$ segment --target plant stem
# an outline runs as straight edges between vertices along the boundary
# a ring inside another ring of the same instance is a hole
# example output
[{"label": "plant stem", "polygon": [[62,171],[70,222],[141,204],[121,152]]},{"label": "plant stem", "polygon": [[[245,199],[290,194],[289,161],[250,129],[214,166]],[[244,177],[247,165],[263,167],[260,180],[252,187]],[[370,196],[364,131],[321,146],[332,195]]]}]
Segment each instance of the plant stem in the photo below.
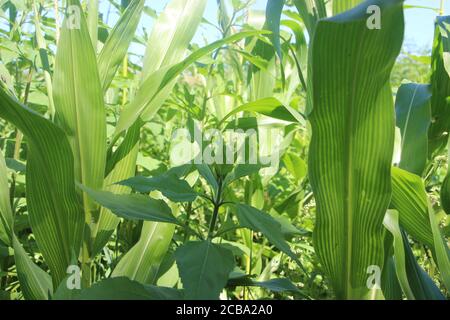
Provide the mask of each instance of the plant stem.
[{"label": "plant stem", "polygon": [[444,13],[444,0],[441,0],[440,3],[440,8],[439,15],[441,15],[441,17]]},{"label": "plant stem", "polygon": [[213,234],[216,224],[218,216],[219,209],[221,205],[222,189],[222,181],[219,177],[218,185],[218,189],[216,198],[214,204],[213,214],[211,220],[208,233],[208,238],[209,240],[213,238]]}]

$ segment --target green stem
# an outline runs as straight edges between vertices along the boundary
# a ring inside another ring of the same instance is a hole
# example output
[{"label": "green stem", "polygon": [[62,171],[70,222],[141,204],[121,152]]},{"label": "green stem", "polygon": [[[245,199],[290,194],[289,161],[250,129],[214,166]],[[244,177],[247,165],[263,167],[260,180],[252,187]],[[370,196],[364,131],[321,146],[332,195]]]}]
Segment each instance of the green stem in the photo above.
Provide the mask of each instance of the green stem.
[{"label": "green stem", "polygon": [[219,179],[218,184],[218,189],[216,198],[214,204],[213,214],[211,220],[208,233],[208,239],[212,239],[218,216],[220,205],[221,207],[222,187],[222,181],[223,180]]}]

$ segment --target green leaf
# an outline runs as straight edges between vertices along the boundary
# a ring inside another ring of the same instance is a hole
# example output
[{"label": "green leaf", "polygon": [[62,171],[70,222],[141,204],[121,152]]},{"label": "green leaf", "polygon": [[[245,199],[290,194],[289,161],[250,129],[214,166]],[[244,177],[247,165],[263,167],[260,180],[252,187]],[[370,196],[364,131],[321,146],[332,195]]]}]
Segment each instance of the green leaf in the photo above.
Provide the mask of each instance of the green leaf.
[{"label": "green leaf", "polygon": [[[114,165],[108,166],[107,170],[110,169],[104,182],[105,187],[104,190],[117,194],[129,193],[129,188],[115,184],[115,182],[128,178],[134,175],[136,171],[136,162],[139,150],[140,124],[134,124],[128,131],[123,143],[121,144],[112,157],[114,160]],[[100,210],[99,218],[94,227],[93,235],[94,239],[93,247],[91,253],[92,256],[99,252],[106,244],[120,221],[120,218],[115,215],[107,209],[103,207]]]},{"label": "green leaf", "polygon": [[229,184],[233,182],[246,176],[248,176],[258,172],[262,167],[261,165],[257,164],[237,164],[230,173],[226,176],[224,180],[224,184]]},{"label": "green leaf", "polygon": [[364,1],[360,0],[332,0],[332,5],[333,15],[336,15],[345,11],[349,10],[357,5],[362,2]]},{"label": "green leaf", "polygon": [[408,243],[408,240],[405,234],[401,229],[399,225],[398,212],[395,210],[388,210],[384,219],[384,225],[392,234],[394,238],[394,255],[395,271],[401,287],[403,291],[408,299],[415,299],[422,300],[427,299],[436,300],[434,299],[444,300],[445,298],[428,275],[418,264]]},{"label": "green leaf", "polygon": [[[26,180],[26,194],[30,224],[40,250],[52,273],[53,284],[55,288],[65,276],[67,267],[71,262],[71,253],[78,254],[80,249],[84,223],[84,218],[80,206],[80,202],[75,189],[74,164],[71,149],[63,131],[52,123],[19,103],[10,97],[0,88],[0,117],[13,124],[22,131],[27,138],[28,150]],[[57,195],[51,192],[48,190],[57,190]]]},{"label": "green leaf", "polygon": [[443,238],[433,209],[430,205],[423,181],[419,176],[410,173],[397,168],[393,168],[393,184],[392,205],[399,211],[400,219],[400,223],[411,235],[431,248],[434,254],[443,281],[447,289],[450,285],[450,253],[446,242]]},{"label": "green leaf", "polygon": [[296,115],[293,114],[292,108],[284,106],[278,99],[271,97],[265,98],[242,105],[234,109],[229,113],[221,120],[221,124],[225,122],[229,118],[237,113],[246,111],[251,112],[259,113],[273,118],[286,121],[293,122],[301,121],[301,116],[300,118]]},{"label": "green leaf", "polygon": [[[394,120],[392,95],[389,80],[392,68],[400,51],[404,29],[402,0],[371,0],[351,10],[330,18],[321,20],[317,23],[311,46],[312,67],[309,77],[312,81],[309,94],[313,107],[309,118],[312,129],[312,135],[309,152],[309,176],[316,203],[316,223],[313,236],[315,250],[338,298],[351,299],[367,298],[369,291],[366,285],[368,265],[382,266],[384,261],[382,221],[391,197],[391,181],[390,172],[394,142]],[[380,6],[383,26],[380,30],[372,30],[366,27],[367,7],[372,4]]]},{"label": "green leaf", "polygon": [[319,19],[325,18],[327,17],[326,6],[326,0],[292,0],[297,9],[303,21],[311,38],[313,36],[314,30]]},{"label": "green leaf", "polygon": [[156,71],[146,78],[141,85],[134,99],[123,111],[116,128],[115,136],[117,136],[129,127],[145,112],[146,114],[145,118],[149,119],[151,114],[155,114],[158,109],[164,100],[158,94],[169,85],[172,81],[192,64],[204,56],[218,49],[227,44],[239,41],[247,37],[257,36],[266,33],[262,31],[244,31],[230,36],[224,39],[216,41],[202,48],[195,51],[181,62],[171,67],[166,66]]},{"label": "green leaf", "polygon": [[175,229],[175,225],[171,224],[145,221],[143,225],[141,235],[138,242],[123,256],[113,271],[112,277],[126,276],[132,280],[135,280],[144,284],[155,284],[161,264],[169,248]]},{"label": "green leaf", "polygon": [[17,274],[20,284],[20,288],[26,300],[47,300],[53,291],[52,281],[50,275],[33,263],[14,234],[12,242],[13,243],[15,263],[17,270]]},{"label": "green leaf", "polygon": [[143,0],[133,0],[128,6],[126,10],[122,15],[110,33],[98,57],[98,68],[103,91],[106,92],[123,60],[127,53],[130,44],[134,37],[143,9],[145,1]]},{"label": "green leaf", "polygon": [[415,299],[412,290],[411,290],[406,272],[405,257],[404,247],[402,235],[399,225],[399,221],[398,212],[394,210],[387,210],[383,223],[386,228],[391,232],[394,240],[393,244],[394,248],[394,256],[395,268],[398,280],[403,291],[408,299]]},{"label": "green leaf", "polygon": [[306,175],[307,173],[307,166],[305,161],[300,157],[293,153],[286,153],[283,157],[283,162],[286,167],[287,170],[293,175],[297,182],[301,181]]},{"label": "green leaf", "polygon": [[413,254],[411,247],[409,246],[407,238],[404,232],[402,234],[405,253],[406,255],[406,268],[408,276],[409,283],[412,290],[414,294],[415,299],[420,300],[445,300],[445,298],[437,286],[427,273],[421,268]]},{"label": "green leaf", "polygon": [[449,102],[446,98],[450,96],[450,62],[448,58],[450,54],[450,16],[437,16],[435,23],[435,32],[433,45],[431,69],[432,70],[431,81],[431,89],[432,93],[431,102],[431,110],[432,120],[429,132],[429,155],[432,156],[438,153],[445,147],[448,137],[447,133],[450,129],[450,113],[448,112]]},{"label": "green leaf", "polygon": [[280,21],[283,7],[284,7],[285,0],[268,0],[266,8],[266,28],[272,32],[269,37],[275,49],[280,60],[282,59],[281,45],[280,38]]},{"label": "green leaf", "polygon": [[208,165],[204,164],[197,164],[196,167],[199,173],[207,182],[212,188],[215,195],[216,195],[218,188],[218,184],[216,179],[211,169]]},{"label": "green leaf", "polygon": [[414,238],[432,248],[434,245],[431,228],[428,215],[427,196],[424,189],[422,180],[417,176],[399,168],[393,167],[392,170],[392,193],[391,206],[399,212],[399,217],[400,225]]},{"label": "green leaf", "polygon": [[227,283],[229,273],[233,270],[235,263],[233,255],[229,250],[222,247],[207,240],[199,242],[189,242],[178,248],[175,252],[175,257],[178,268],[185,293],[185,299],[193,299],[197,300],[206,299],[218,299],[220,293]]},{"label": "green leaf", "polygon": [[11,244],[11,240],[13,229],[13,215],[10,204],[9,193],[9,187],[6,163],[3,154],[0,149],[0,240],[7,244]]},{"label": "green leaf", "polygon": [[177,289],[162,287],[158,287],[151,285],[143,285],[138,282],[129,279],[125,277],[118,277],[103,280],[95,284],[91,287],[82,290],[78,290],[73,294],[66,292],[70,289],[64,287],[60,287],[54,297],[55,300],[65,300],[69,297],[76,300],[180,300],[182,296],[181,292]]},{"label": "green leaf", "polygon": [[162,175],[149,178],[148,177],[138,176],[119,182],[118,184],[130,187],[139,192],[143,193],[147,193],[154,190],[158,190],[166,197],[175,202],[191,202],[195,200],[197,196],[197,194],[185,180],[179,179],[175,174],[164,174]]},{"label": "green leaf", "polygon": [[240,274],[230,278],[228,282],[228,286],[243,286],[258,287],[266,289],[275,292],[285,292],[302,293],[289,279],[285,278],[276,278],[264,281],[258,281],[251,278],[245,274]]},{"label": "green leaf", "polygon": [[[78,0],[67,0],[66,17],[62,27],[56,55],[53,88],[56,115],[55,120],[64,131],[72,148],[75,162],[75,174],[77,181],[88,187],[100,190],[103,186],[106,158],[106,114],[103,102],[103,93],[97,67],[96,55],[93,48],[85,18]],[[91,215],[98,209],[83,193],[83,199],[86,221],[91,222]],[[75,16],[71,16],[78,12]]]},{"label": "green leaf", "polygon": [[301,266],[300,262],[296,255],[292,252],[288,244],[285,240],[282,230],[281,224],[277,221],[271,216],[253,207],[243,204],[237,204],[237,209],[236,213],[240,224],[243,227],[248,228],[257,232],[261,232],[273,245],[286,254],[299,264]]},{"label": "green leaf", "polygon": [[397,93],[395,105],[396,117],[396,125],[400,128],[402,140],[401,145],[401,159],[399,167],[415,174],[421,175],[425,167],[428,156],[428,131],[431,120],[430,100],[431,96],[428,85],[409,83],[400,86]]},{"label": "green leaf", "polygon": [[79,185],[80,188],[84,191],[94,200],[102,206],[110,210],[115,214],[126,219],[151,221],[178,224],[180,224],[172,214],[171,210],[164,201],[151,198],[151,197],[138,194],[129,194],[119,195],[104,191],[99,191],[93,190],[85,186]]},{"label": "green leaf", "polygon": [[[161,68],[167,66],[171,66],[181,61],[184,57],[187,49],[191,40],[194,36],[205,10],[207,1],[205,0],[171,0],[156,21],[148,40],[147,49],[144,59],[143,74],[142,81],[144,81],[152,74]],[[161,34],[164,34],[165,40],[161,42]]]},{"label": "green leaf", "polygon": [[447,174],[447,175],[442,183],[440,191],[441,206],[448,216],[450,213],[450,174]]}]

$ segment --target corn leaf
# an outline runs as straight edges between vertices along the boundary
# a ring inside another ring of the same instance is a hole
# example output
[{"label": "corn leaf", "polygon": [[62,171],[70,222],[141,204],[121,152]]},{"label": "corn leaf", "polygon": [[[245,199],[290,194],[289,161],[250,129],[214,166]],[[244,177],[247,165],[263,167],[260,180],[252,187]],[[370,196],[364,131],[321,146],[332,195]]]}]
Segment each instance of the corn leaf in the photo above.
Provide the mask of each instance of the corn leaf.
[{"label": "corn leaf", "polygon": [[419,178],[415,175],[399,168],[393,167],[392,170],[392,193],[391,206],[399,212],[399,220],[402,227],[414,238],[432,248],[434,241],[428,215],[428,208],[425,195],[420,187],[421,182]]},{"label": "corn leaf", "polygon": [[[171,0],[163,12],[156,21],[148,40],[147,50],[144,57],[144,64],[142,72],[142,81],[144,81],[152,74],[163,67],[173,65],[180,62],[184,57],[186,50],[196,31],[201,19],[206,6],[206,0]],[[161,34],[164,34],[166,41],[161,41]]]},{"label": "corn leaf", "polygon": [[[444,283],[447,288],[450,284],[450,253],[447,245],[443,238],[434,214],[434,210],[430,207],[429,202],[422,179],[418,176],[400,169],[393,168],[393,193],[392,202],[395,208],[399,211],[400,223],[412,236],[426,244],[432,249]],[[411,205],[407,206],[408,202]]]},{"label": "corn leaf", "polygon": [[[76,179],[85,186],[95,189],[102,189],[104,178],[106,158],[106,118],[103,100],[103,93],[97,67],[96,57],[89,34],[85,18],[78,0],[69,0],[65,21],[62,28],[56,56],[53,88],[56,113],[56,121],[64,131],[69,140],[74,155]],[[97,206],[83,194],[83,198],[86,220],[90,225]],[[78,10],[75,23],[72,16]]]},{"label": "corn leaf", "polygon": [[401,229],[399,222],[399,216],[397,210],[388,210],[384,219],[384,225],[392,234],[394,238],[394,255],[395,271],[401,287],[407,298],[411,300],[429,300],[444,300],[444,297],[432,280],[418,264],[408,243],[408,240],[405,234]]},{"label": "corn leaf", "polygon": [[[312,128],[312,135],[309,152],[309,175],[317,206],[316,224],[313,234],[316,252],[330,280],[338,298],[365,298],[369,292],[366,283],[368,266],[375,265],[381,267],[384,261],[382,221],[391,197],[391,182],[390,171],[394,141],[394,123],[393,104],[389,80],[391,70],[401,47],[404,27],[402,1],[377,0],[368,1],[352,10],[318,22],[311,45],[312,65],[311,69],[312,89],[310,93],[313,104],[310,120]],[[384,26],[378,31],[366,28],[366,7],[374,3],[380,7]]]},{"label": "corn leaf", "polygon": [[[52,273],[53,284],[55,288],[66,275],[67,266],[71,264],[71,253],[78,254],[81,244],[84,221],[79,199],[75,190],[74,165],[71,149],[63,131],[49,121],[20,104],[0,89],[0,100],[2,107],[0,111],[0,117],[18,127],[28,139],[28,153],[26,177],[27,181],[26,188],[26,195],[29,212],[29,221],[39,247]],[[57,190],[57,194],[50,192],[48,190]]]},{"label": "corn leaf", "polygon": [[129,46],[134,37],[143,9],[145,1],[143,0],[133,0],[129,5],[118,21],[109,35],[98,57],[98,68],[103,91],[106,92],[126,54]]},{"label": "corn leaf", "polygon": [[147,119],[158,110],[161,105],[152,102],[157,101],[162,102],[161,96],[158,96],[160,92],[168,86],[179,75],[188,67],[197,60],[227,44],[235,42],[248,37],[260,35],[265,32],[260,31],[245,31],[235,34],[224,39],[216,41],[202,48],[195,51],[181,62],[171,67],[167,66],[152,73],[141,85],[134,99],[123,111],[116,128],[115,137],[128,128],[145,112]]},{"label": "corn leaf", "polygon": [[450,16],[437,16],[435,24],[435,32],[433,46],[431,67],[432,71],[431,82],[431,89],[432,93],[431,102],[431,108],[432,122],[429,131],[429,155],[431,156],[440,152],[445,147],[448,137],[447,133],[450,128],[450,114],[448,110],[449,106],[448,98],[450,95],[450,62],[448,57],[450,56]]},{"label": "corn leaf", "polygon": [[397,93],[395,105],[396,117],[396,125],[400,128],[402,140],[401,145],[401,159],[398,167],[421,176],[427,162],[428,148],[428,131],[431,121],[431,116],[430,103],[431,93],[428,85],[410,83],[401,85]]},{"label": "corn leaf", "polygon": [[394,210],[387,210],[383,223],[384,225],[391,233],[393,237],[394,256],[395,268],[398,280],[403,291],[408,299],[415,300],[414,295],[410,287],[406,271],[404,245],[402,235],[399,225],[399,221],[398,212]]},{"label": "corn leaf", "polygon": [[175,229],[175,225],[166,223],[161,223],[145,221],[143,225],[141,235],[139,241],[127,252],[114,269],[111,277],[117,277],[124,276],[144,284],[156,284],[157,278],[161,263],[166,254],[172,239]]},{"label": "corn leaf", "polygon": [[15,262],[21,290],[26,300],[47,300],[53,291],[52,281],[50,275],[44,271],[32,262],[15,235],[13,237],[13,243]]},{"label": "corn leaf", "polygon": [[310,36],[312,36],[317,22],[319,19],[327,17],[326,6],[326,1],[322,0],[292,0],[297,9],[303,21]]},{"label": "corn leaf", "polygon": [[7,168],[5,160],[3,154],[0,149],[0,240],[7,244],[11,244],[11,238],[13,227],[13,215],[10,204],[9,193],[9,186],[8,181]]},{"label": "corn leaf", "polygon": [[333,15],[336,15],[343,12],[351,9],[363,1],[361,0],[332,0],[332,5]]}]

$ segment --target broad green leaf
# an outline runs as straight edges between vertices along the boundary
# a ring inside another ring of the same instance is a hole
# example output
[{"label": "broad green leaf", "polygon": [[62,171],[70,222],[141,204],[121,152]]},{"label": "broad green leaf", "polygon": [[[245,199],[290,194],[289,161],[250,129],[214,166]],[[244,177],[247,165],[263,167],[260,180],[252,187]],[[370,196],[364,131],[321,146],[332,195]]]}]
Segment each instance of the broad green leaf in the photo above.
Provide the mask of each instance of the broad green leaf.
[{"label": "broad green leaf", "polygon": [[191,202],[195,200],[197,196],[197,194],[184,179],[179,179],[174,175],[166,174],[149,178],[148,177],[138,176],[120,182],[117,184],[130,187],[139,192],[143,193],[147,193],[151,191],[158,190],[165,196],[169,199],[175,202]]},{"label": "broad green leaf", "polygon": [[53,298],[55,300],[65,300],[69,297],[75,300],[180,300],[182,297],[182,293],[177,289],[162,287],[158,287],[151,285],[144,285],[124,277],[118,277],[116,278],[109,278],[94,284],[92,287],[80,290],[74,290],[76,293],[70,293],[68,289],[63,286],[60,287]]},{"label": "broad green leaf", "polygon": [[431,112],[432,120],[429,132],[429,157],[439,152],[445,147],[448,137],[447,133],[450,129],[450,114],[448,111],[449,107],[450,85],[450,62],[448,57],[450,57],[450,16],[437,16],[435,23],[435,32],[433,45],[431,69],[432,69],[431,82],[431,89],[432,93],[431,102]]},{"label": "broad green leaf", "polygon": [[270,98],[265,98],[242,105],[234,109],[224,117],[221,121],[222,123],[232,116],[240,112],[244,112],[246,111],[259,113],[276,119],[292,122],[302,121],[302,117],[297,114],[293,114],[296,112],[291,108],[283,105],[280,101],[275,98],[269,97]]},{"label": "broad green leaf", "polygon": [[0,240],[7,244],[11,244],[11,238],[13,230],[13,215],[10,204],[9,193],[9,189],[8,176],[6,164],[2,151],[0,149]]},{"label": "broad green leaf", "polygon": [[[30,224],[40,250],[51,271],[54,286],[56,287],[66,275],[67,266],[71,264],[71,253],[79,254],[84,224],[84,219],[75,187],[74,170],[74,162],[70,146],[63,131],[46,119],[20,104],[0,89],[0,117],[13,124],[27,136],[28,150],[26,180],[26,193]],[[50,190],[57,190],[57,196],[49,191]]]},{"label": "broad green leaf", "polygon": [[124,194],[120,195],[105,191],[99,191],[93,190],[85,186],[78,186],[91,197],[95,201],[102,206],[108,209],[115,214],[121,217],[133,220],[142,220],[178,224],[177,219],[172,214],[171,210],[163,200],[154,199],[149,196],[138,194]]},{"label": "broad green leaf", "polygon": [[428,209],[425,190],[423,188],[423,184],[420,177],[399,168],[393,167],[392,170],[392,193],[391,206],[399,212],[399,218],[400,224],[411,236],[432,248],[434,243],[428,213]]},{"label": "broad green leaf", "polygon": [[415,258],[409,245],[407,237],[400,227],[398,217],[398,212],[395,210],[388,210],[385,217],[384,222],[385,227],[391,232],[394,238],[394,255],[393,260],[395,265],[394,269],[402,289],[408,299],[427,300],[444,300],[444,297],[428,274],[420,267]]},{"label": "broad green leaf", "polygon": [[332,0],[332,5],[333,15],[336,15],[343,12],[351,9],[363,1],[361,0]]},{"label": "broad green leaf", "polygon": [[[66,17],[62,27],[56,55],[53,89],[56,112],[55,120],[64,131],[72,148],[75,162],[75,176],[78,181],[89,188],[102,189],[104,178],[106,158],[106,115],[103,100],[103,93],[97,67],[96,56],[92,44],[84,15],[78,0],[68,0]],[[86,221],[91,224],[93,214],[97,209],[94,203],[89,200],[86,194],[83,194],[83,199]]]},{"label": "broad green leaf", "polygon": [[20,284],[20,288],[26,300],[47,300],[53,291],[52,281],[50,275],[33,263],[14,234],[12,242],[14,250],[14,255],[17,272]]},{"label": "broad green leaf", "polygon": [[178,248],[175,252],[175,257],[178,268],[185,293],[185,299],[218,299],[220,293],[227,283],[229,273],[233,270],[235,263],[233,255],[229,250],[207,240],[199,242],[189,242]]},{"label": "broad green leaf", "polygon": [[431,248],[434,253],[437,264],[439,268],[442,279],[447,289],[450,285],[450,253],[446,242],[443,238],[433,209],[430,205],[423,181],[420,177],[397,168],[392,168],[393,185],[392,202],[395,209],[399,210],[400,223],[412,236],[424,243]]},{"label": "broad green leaf", "polygon": [[400,128],[402,140],[401,143],[401,159],[399,167],[410,172],[421,175],[425,167],[428,156],[428,131],[431,120],[430,100],[431,94],[429,90],[429,85],[411,83],[401,85],[397,93],[395,104],[396,118],[396,125]]},{"label": "broad green leaf", "polygon": [[98,69],[99,71],[101,84],[104,92],[107,90],[113,79],[128,50],[128,48],[134,37],[143,9],[145,1],[143,0],[133,0],[128,6],[126,10],[122,15],[110,33],[105,44],[102,49],[98,57]]},{"label": "broad green leaf", "polygon": [[[309,176],[316,202],[316,223],[313,235],[315,250],[338,298],[355,299],[366,298],[369,291],[366,285],[368,265],[382,266],[384,261],[382,221],[391,197],[391,181],[390,172],[394,142],[394,109],[389,81],[390,73],[401,48],[404,28],[402,0],[371,0],[347,12],[318,22],[312,39],[311,50],[312,62],[310,78],[312,87],[309,93],[313,108],[309,118],[312,129],[312,135],[309,152]],[[384,26],[378,31],[366,28],[367,6],[372,4],[379,5]]]},{"label": "broad green leaf", "polygon": [[141,235],[139,240],[122,258],[114,269],[111,277],[116,277],[125,276],[133,280],[146,284],[156,284],[156,282],[161,263],[166,254],[172,239],[175,229],[175,225],[166,223],[160,223],[145,221],[143,225]]},{"label": "broad green leaf", "polygon": [[414,294],[415,299],[420,300],[445,300],[444,296],[434,282],[426,272],[421,268],[413,254],[412,250],[408,243],[408,240],[404,232],[402,232],[404,248],[406,257],[406,269],[408,276],[409,283],[410,287]]},{"label": "broad green leaf", "polygon": [[300,262],[296,255],[291,250],[288,244],[285,240],[282,230],[281,224],[271,216],[253,207],[243,204],[237,204],[237,208],[236,212],[240,226],[262,233],[273,245],[286,254],[301,266]]}]

